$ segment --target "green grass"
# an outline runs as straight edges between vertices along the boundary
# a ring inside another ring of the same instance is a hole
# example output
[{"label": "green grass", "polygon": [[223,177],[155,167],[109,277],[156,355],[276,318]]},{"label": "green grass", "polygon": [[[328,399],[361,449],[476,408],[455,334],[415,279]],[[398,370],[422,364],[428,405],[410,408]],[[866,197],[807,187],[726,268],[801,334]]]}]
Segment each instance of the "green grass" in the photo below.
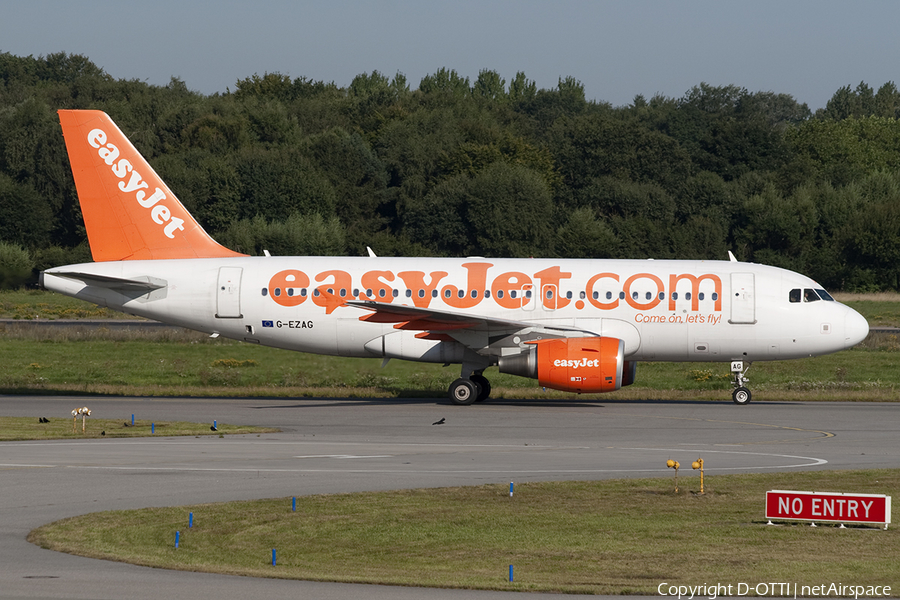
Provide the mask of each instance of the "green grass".
[{"label": "green grass", "polygon": [[211,423],[202,424],[186,422],[180,422],[136,420],[132,426],[130,419],[126,421],[88,417],[83,423],[80,417],[73,423],[72,418],[41,415],[49,419],[49,423],[39,423],[39,417],[0,417],[0,441],[67,439],[140,437],[161,436],[186,436],[263,433],[277,432],[278,429],[247,426],[239,426],[217,423],[215,432],[211,430]]},{"label": "green grass", "polygon": [[[339,397],[445,397],[447,387],[458,375],[458,368],[393,360],[383,370],[378,359],[354,359],[303,354],[182,332],[125,333],[114,331],[45,331],[43,339],[32,333],[20,335],[8,330],[0,342],[0,393],[228,396]],[[900,399],[900,340],[893,334],[874,334],[859,348],[831,355],[794,361],[755,363],[748,374],[755,399],[894,401]],[[718,363],[639,363],[636,384],[602,398],[639,399],[730,399],[729,365]],[[501,374],[492,369],[486,372],[494,388],[493,398],[577,398],[574,394],[542,390],[534,380]]]},{"label": "green grass", "polygon": [[444,392],[454,377],[454,371],[436,366],[395,361],[382,371],[379,360],[351,359],[304,354],[219,339],[213,340],[201,334],[178,333],[179,339],[149,339],[145,336],[110,332],[111,339],[104,337],[104,332],[86,332],[85,339],[60,339],[64,332],[49,331],[50,339],[17,339],[9,335],[0,341],[0,361],[5,365],[0,375],[0,390],[7,392],[140,394],[145,395],[270,395],[395,396],[402,389],[412,393]]},{"label": "green grass", "polygon": [[850,301],[845,303],[864,316],[872,327],[900,327],[900,302],[892,301]]},{"label": "green grass", "polygon": [[838,293],[834,295],[836,299],[854,309],[864,316],[872,327],[900,327],[900,294],[883,292],[872,294],[850,294]]},{"label": "green grass", "polygon": [[[895,494],[900,484],[900,470],[707,476],[705,495],[696,494],[698,479],[683,477],[676,495],[671,478],[585,482],[526,483],[517,485],[512,500],[505,485],[300,497],[293,513],[290,498],[99,513],[53,523],[33,531],[28,539],[43,547],[81,555],[164,568],[282,578],[426,586],[612,594],[654,594],[659,583],[685,584],[788,581],[804,585],[838,582],[896,586],[900,536],[896,529],[813,527],[806,525],[765,526],[764,494],[769,488]],[[507,582],[509,564],[515,565],[515,583]],[[271,566],[271,548],[277,548],[278,566]],[[188,512],[194,512],[194,529],[187,528]],[[175,530],[180,531],[180,549],[174,549]]]}]

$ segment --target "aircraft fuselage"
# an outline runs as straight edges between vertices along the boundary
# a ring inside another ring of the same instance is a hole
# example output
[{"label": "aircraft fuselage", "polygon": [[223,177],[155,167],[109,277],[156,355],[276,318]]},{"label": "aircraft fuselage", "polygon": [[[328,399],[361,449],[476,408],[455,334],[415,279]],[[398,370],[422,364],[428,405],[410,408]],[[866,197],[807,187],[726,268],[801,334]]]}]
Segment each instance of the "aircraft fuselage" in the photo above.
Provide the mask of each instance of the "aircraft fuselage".
[{"label": "aircraft fuselage", "polygon": [[[184,259],[91,263],[48,270],[43,277],[44,287],[128,313],[240,340],[298,351],[360,357],[388,357],[460,363],[463,350],[457,341],[421,339],[415,330],[397,329],[396,324],[363,321],[368,312],[344,302],[363,300],[529,323],[539,332],[542,327],[563,327],[574,335],[578,330],[623,339],[628,360],[723,362],[791,359],[838,351],[853,346],[867,335],[866,320],[848,306],[829,300],[805,301],[802,290],[822,290],[812,279],[780,268],[739,262],[709,261],[295,257],[243,257],[219,259]],[[496,332],[484,331],[480,341],[477,325],[453,333],[487,356],[501,356],[511,348],[518,352],[530,338],[527,332],[518,332],[519,341],[493,339]],[[154,290],[117,289],[114,283],[100,285],[86,278],[66,277],[67,273],[100,275],[115,280],[155,280],[161,287]],[[791,291],[801,294],[800,301],[791,302]]]}]

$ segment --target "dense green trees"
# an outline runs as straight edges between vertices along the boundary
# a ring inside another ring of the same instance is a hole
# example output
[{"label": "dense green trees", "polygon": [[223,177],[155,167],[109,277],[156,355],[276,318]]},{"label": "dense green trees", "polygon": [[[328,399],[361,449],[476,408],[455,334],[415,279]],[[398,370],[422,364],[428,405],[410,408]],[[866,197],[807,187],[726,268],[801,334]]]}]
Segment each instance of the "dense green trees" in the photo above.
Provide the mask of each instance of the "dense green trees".
[{"label": "dense green trees", "polygon": [[236,81],[235,90],[204,97],[176,78],[164,87],[111,78],[86,57],[61,53],[37,58],[0,54],[0,226],[5,286],[20,279],[24,262],[38,268],[86,259],[85,236],[56,113],[59,108],[97,108],[107,111],[207,229],[224,244],[247,253],[364,255],[367,244],[381,254],[724,259],[729,248],[741,259],[779,265],[809,274],[833,289],[900,289],[900,92],[891,81],[874,90],[865,83],[843,87],[815,114],[788,95],[700,83],[679,98],[637,96],[629,107],[587,100],[580,80],[562,77],[554,89],[540,89],[521,71],[508,80],[495,70],[483,69],[474,82],[445,67],[411,85],[403,74],[361,73],[346,87],[271,72]]}]

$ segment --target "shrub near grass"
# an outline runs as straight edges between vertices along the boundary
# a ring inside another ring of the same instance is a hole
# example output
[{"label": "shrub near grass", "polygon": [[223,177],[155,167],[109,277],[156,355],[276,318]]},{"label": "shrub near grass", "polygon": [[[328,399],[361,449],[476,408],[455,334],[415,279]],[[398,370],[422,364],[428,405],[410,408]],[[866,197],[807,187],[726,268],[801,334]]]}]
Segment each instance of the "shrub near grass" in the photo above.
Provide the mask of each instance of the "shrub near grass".
[{"label": "shrub near grass", "polygon": [[25,249],[19,246],[2,241],[0,241],[0,289],[14,289],[19,287],[31,276],[31,272],[34,263],[31,254]]},{"label": "shrub near grass", "polygon": [[74,298],[41,290],[19,288],[14,290],[0,290],[0,318],[29,320],[38,319],[52,320],[57,319],[137,319],[135,317]]}]

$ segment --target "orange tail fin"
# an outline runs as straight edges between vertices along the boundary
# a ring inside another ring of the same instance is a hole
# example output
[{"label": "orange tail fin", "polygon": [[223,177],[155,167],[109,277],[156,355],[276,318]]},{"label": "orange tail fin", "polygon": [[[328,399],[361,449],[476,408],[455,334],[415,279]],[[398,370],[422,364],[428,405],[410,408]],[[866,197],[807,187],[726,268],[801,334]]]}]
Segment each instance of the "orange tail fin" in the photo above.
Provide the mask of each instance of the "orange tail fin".
[{"label": "orange tail fin", "polygon": [[90,110],[60,110],[59,115],[94,261],[229,257],[244,256],[220,245],[207,234],[104,111]]}]

